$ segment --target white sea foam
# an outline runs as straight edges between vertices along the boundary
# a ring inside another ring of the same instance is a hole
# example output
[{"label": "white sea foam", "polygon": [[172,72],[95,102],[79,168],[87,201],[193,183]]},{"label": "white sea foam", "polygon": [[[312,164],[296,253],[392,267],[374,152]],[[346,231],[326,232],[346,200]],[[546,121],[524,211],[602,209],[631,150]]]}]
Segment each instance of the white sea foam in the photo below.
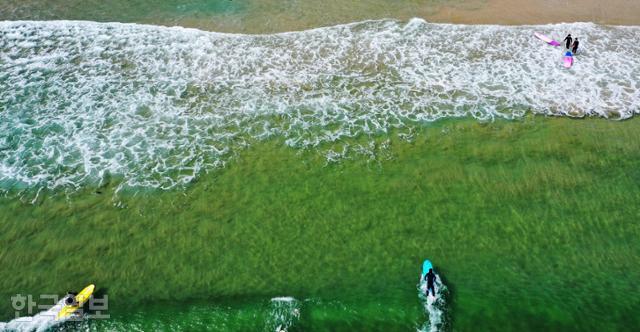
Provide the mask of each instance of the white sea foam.
[{"label": "white sea foam", "polygon": [[420,332],[436,332],[445,330],[445,318],[446,306],[445,295],[448,290],[437,273],[434,285],[435,297],[433,294],[427,295],[427,282],[421,277],[418,286],[418,293],[423,305],[425,312],[427,315],[427,321],[417,329]]},{"label": "white sea foam", "polygon": [[276,297],[271,299],[270,304],[270,314],[266,324],[266,330],[278,332],[285,332],[295,324],[300,318],[301,303],[292,297]]},{"label": "white sea foam", "polygon": [[[535,26],[507,26],[431,24],[415,18],[407,23],[388,20],[370,21],[304,31],[270,35],[233,35],[188,29],[126,24],[58,21],[46,22],[0,22],[0,189],[64,188],[71,190],[88,185],[97,185],[116,177],[121,187],[170,188],[188,183],[203,172],[221,166],[250,140],[281,136],[290,147],[307,148],[326,143],[339,144],[349,137],[384,133],[394,128],[406,128],[445,117],[471,116],[481,120],[519,117],[528,111],[550,115],[593,116],[628,118],[640,111],[640,27],[613,27],[582,23]],[[534,30],[560,39],[567,31],[580,38],[582,47],[571,70],[561,66],[561,50],[547,45],[532,37]],[[345,147],[327,152],[327,158],[341,157]]]},{"label": "white sea foam", "polygon": [[49,330],[55,325],[63,323],[66,320],[56,320],[55,318],[64,305],[65,299],[61,299],[58,303],[47,310],[39,313],[33,316],[28,316],[20,317],[5,323],[0,321],[0,332],[41,332]]}]

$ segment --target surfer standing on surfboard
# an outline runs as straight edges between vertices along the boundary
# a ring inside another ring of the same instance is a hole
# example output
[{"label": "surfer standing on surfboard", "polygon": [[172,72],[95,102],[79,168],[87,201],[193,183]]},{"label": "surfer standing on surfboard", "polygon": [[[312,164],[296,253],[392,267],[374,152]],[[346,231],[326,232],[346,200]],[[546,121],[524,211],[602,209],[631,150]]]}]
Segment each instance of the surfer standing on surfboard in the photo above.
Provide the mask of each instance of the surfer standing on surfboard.
[{"label": "surfer standing on surfboard", "polygon": [[564,39],[566,47],[565,47],[566,49],[570,49],[570,48],[572,44],[572,39],[571,34],[568,34],[566,38]]},{"label": "surfer standing on surfboard", "polygon": [[429,290],[431,290],[434,297],[435,295],[435,290],[434,286],[435,278],[436,277],[434,272],[432,268],[430,268],[428,272],[428,273],[425,274],[424,279],[426,279],[427,283],[427,288],[426,293],[427,297],[429,294]]}]

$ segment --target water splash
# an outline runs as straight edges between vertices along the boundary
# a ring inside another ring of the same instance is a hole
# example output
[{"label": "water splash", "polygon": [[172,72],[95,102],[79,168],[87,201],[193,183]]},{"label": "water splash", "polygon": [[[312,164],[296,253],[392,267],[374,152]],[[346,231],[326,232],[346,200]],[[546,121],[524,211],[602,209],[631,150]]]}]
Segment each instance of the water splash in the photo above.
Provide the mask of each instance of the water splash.
[{"label": "water splash", "polygon": [[431,294],[427,295],[427,282],[421,277],[418,286],[418,294],[420,299],[423,304],[425,312],[428,316],[428,320],[423,325],[418,328],[418,332],[433,332],[444,331],[446,324],[445,316],[446,310],[446,299],[447,289],[440,277],[436,272],[436,279],[434,283],[435,295]]},{"label": "water splash", "polygon": [[28,316],[20,317],[5,323],[0,322],[0,332],[42,332],[47,331],[53,327],[66,321],[67,319],[56,320],[58,312],[64,307],[66,298],[64,298],[47,310],[39,313],[33,316]]},{"label": "water splash", "polygon": [[[407,23],[388,20],[362,22],[306,31],[267,35],[222,34],[189,29],[127,24],[59,21],[47,22],[0,22],[0,189],[37,192],[42,188],[74,191],[85,186],[99,186],[114,180],[121,188],[149,188],[168,189],[190,183],[198,175],[221,166],[251,142],[279,136],[290,147],[305,149],[330,144],[327,159],[343,158],[349,138],[383,134],[400,127],[411,134],[411,127],[442,118],[470,116],[484,122],[495,118],[517,118],[529,111],[546,115],[628,118],[640,111],[640,27],[613,27],[584,23],[531,26],[507,26],[431,24],[415,18]],[[531,37],[535,30],[559,38],[566,30],[581,38],[583,49],[569,71],[561,66],[561,52]]]},{"label": "water splash", "polygon": [[294,298],[290,297],[277,297],[271,299],[271,309],[269,317],[267,321],[267,330],[278,332],[285,332],[295,324],[300,318],[301,303]]}]

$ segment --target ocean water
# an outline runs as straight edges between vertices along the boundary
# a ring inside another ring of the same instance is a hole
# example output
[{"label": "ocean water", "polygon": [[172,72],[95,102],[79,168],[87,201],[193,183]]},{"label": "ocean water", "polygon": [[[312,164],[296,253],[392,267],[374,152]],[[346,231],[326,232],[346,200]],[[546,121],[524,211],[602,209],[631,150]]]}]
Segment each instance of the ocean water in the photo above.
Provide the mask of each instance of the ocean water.
[{"label": "ocean water", "polygon": [[[43,196],[35,202],[7,197],[0,200],[0,299],[0,327],[27,331],[36,325],[63,331],[150,331],[201,330],[220,331],[414,331],[418,330],[509,331],[563,330],[633,331],[638,323],[637,281],[640,276],[637,212],[636,202],[640,195],[640,133],[637,120],[577,119],[558,117],[527,116],[518,120],[442,119],[415,131],[411,141],[389,134],[375,138],[376,145],[389,140],[386,150],[374,150],[380,161],[358,156],[329,164],[320,149],[299,150],[276,140],[256,142],[219,170],[203,174],[186,188],[158,189],[119,196],[127,204],[115,205],[107,186],[101,194],[88,187],[68,196]],[[58,294],[83,287],[94,282],[100,293],[109,295],[109,318],[50,325],[52,321],[11,321],[15,314],[8,299],[15,294]],[[447,290],[442,302],[425,300],[418,281],[423,259],[430,258]]]},{"label": "ocean water", "polygon": [[[296,149],[314,148],[356,137],[381,134],[396,129],[409,136],[414,126],[444,118],[472,117],[482,121],[519,118],[528,113],[558,116],[627,119],[640,111],[640,27],[614,27],[583,23],[537,26],[480,26],[433,24],[415,18],[409,22],[369,21],[298,32],[269,35],[224,34],[187,29],[129,24],[56,21],[52,22],[0,22],[0,190],[11,193],[34,192],[44,189],[70,192],[85,186],[100,186],[109,181],[119,181],[119,189],[169,189],[189,184],[202,173],[219,168],[251,142],[281,137],[286,145]],[[531,36],[538,31],[560,39],[566,30],[583,40],[573,68],[562,68],[562,50],[547,45]],[[340,146],[325,151],[330,161],[346,154],[350,147]],[[349,150],[367,150],[367,144]]]},{"label": "ocean water", "polygon": [[[589,330],[633,330],[637,325],[637,280],[640,276],[637,212],[640,151],[636,115],[640,110],[640,27],[577,23],[523,26],[433,24],[417,18],[406,21],[382,19],[275,34],[222,33],[176,27],[83,21],[0,21],[0,192],[0,295],[1,330],[124,331],[226,330],[231,331],[292,331]],[[91,281],[114,299],[111,319],[56,324],[36,314],[33,321],[13,320],[7,296],[23,291],[62,292]],[[144,17],[141,2],[128,12],[97,5],[62,16],[54,13],[70,9],[55,3],[51,13],[22,11],[11,3],[12,13],[1,18],[71,18],[159,23],[182,22],[201,15],[242,16],[248,2],[196,2],[170,4]],[[562,51],[532,37],[538,31],[559,40],[569,31],[582,41],[572,69],[562,67]],[[424,258],[432,258],[441,276],[438,301],[425,300],[416,269]],[[69,266],[78,267],[70,277]]]}]

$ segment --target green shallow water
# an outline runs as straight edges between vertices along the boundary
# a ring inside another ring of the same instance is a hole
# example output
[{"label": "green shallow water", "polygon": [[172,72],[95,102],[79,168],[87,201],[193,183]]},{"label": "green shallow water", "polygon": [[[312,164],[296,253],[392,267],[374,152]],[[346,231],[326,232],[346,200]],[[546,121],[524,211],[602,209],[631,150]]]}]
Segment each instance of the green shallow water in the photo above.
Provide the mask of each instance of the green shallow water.
[{"label": "green shallow water", "polygon": [[[158,305],[147,305],[128,311],[117,319],[85,321],[77,323],[69,323],[56,329],[100,331],[105,330],[137,330],[148,331],[152,330],[171,331],[205,330],[212,331],[275,331],[279,327],[288,326],[287,331],[304,331],[315,330],[336,331],[381,330],[413,330],[424,321],[418,307],[409,305],[406,301],[402,302],[397,299],[387,298],[380,298],[375,301],[366,303],[356,300],[339,301],[333,300],[329,301],[308,299],[299,301],[296,306],[300,311],[299,316],[292,314],[289,306],[279,307],[268,299],[227,300],[224,304],[200,303],[162,303]],[[287,319],[277,313],[287,315],[291,325],[286,324]]]},{"label": "green shallow water", "polygon": [[184,190],[112,194],[115,184],[102,188],[87,188],[71,196],[42,194],[34,205],[10,197],[0,200],[0,311],[3,322],[14,316],[9,297],[14,294],[62,293],[92,282],[109,295],[112,319],[65,326],[72,329],[161,330],[189,329],[270,330],[270,298],[289,295],[300,301],[300,316],[289,330],[413,330],[427,319],[415,290],[422,260],[430,257],[450,291],[446,311],[449,328],[457,331],[634,330],[640,323],[638,318],[640,266],[640,231],[638,201],[640,197],[640,121],[528,117],[522,120],[482,124],[472,120],[447,120],[423,127],[410,143],[391,136],[380,137],[372,159],[361,156],[328,165],[324,155],[315,150],[299,152],[276,140],[256,143],[238,155],[225,169],[204,174]]}]

